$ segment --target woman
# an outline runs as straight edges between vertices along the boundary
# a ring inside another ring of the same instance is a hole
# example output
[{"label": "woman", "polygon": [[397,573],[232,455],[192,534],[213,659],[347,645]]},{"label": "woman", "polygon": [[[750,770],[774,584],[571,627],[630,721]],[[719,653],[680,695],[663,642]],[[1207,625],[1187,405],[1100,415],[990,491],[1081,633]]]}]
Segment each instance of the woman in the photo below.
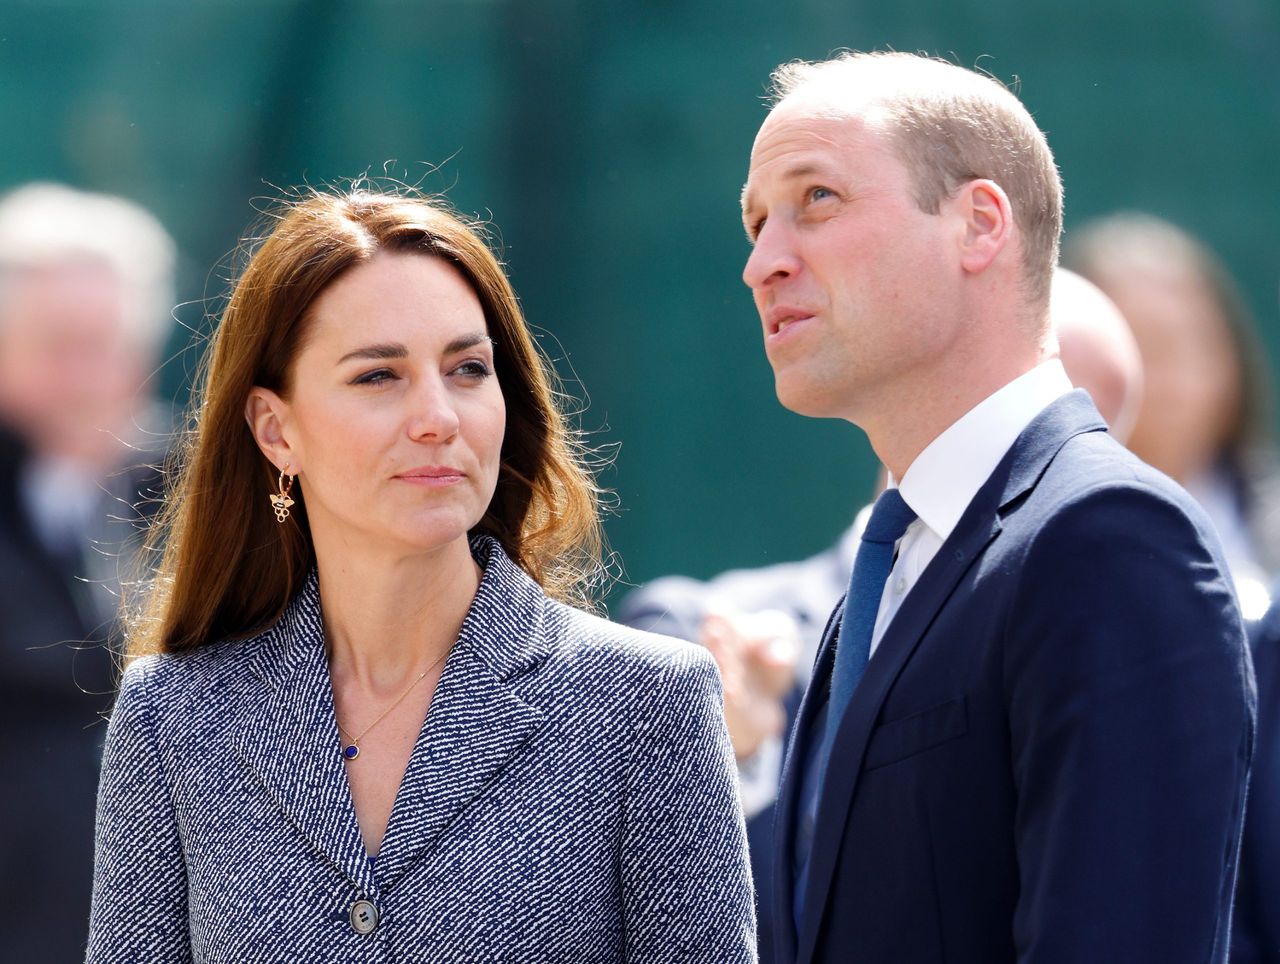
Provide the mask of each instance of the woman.
[{"label": "woman", "polygon": [[431,200],[360,192],[310,197],[292,204],[245,268],[215,334],[195,425],[164,523],[161,561],[129,640],[130,661],[109,729],[102,776],[89,961],[749,961],[754,929],[744,836],[714,665],[704,650],[620,628],[569,606],[597,569],[600,541],[594,491],[556,406],[549,375],[499,265],[475,231]]},{"label": "woman", "polygon": [[1199,502],[1216,526],[1246,619],[1259,619],[1268,607],[1268,586],[1280,571],[1280,477],[1273,434],[1270,378],[1255,322],[1234,279],[1213,251],[1181,228],[1153,216],[1134,212],[1110,215],[1070,233],[1063,260],[1102,289],[1115,302],[1134,333],[1144,369],[1144,395],[1127,445],[1134,453],[1181,484]]}]

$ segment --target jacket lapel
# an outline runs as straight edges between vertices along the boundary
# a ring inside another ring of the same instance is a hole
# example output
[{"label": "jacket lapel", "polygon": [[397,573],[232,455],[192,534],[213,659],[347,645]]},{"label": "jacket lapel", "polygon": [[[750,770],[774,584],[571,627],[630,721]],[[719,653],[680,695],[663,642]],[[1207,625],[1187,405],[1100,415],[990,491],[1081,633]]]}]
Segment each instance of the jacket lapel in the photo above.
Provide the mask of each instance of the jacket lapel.
[{"label": "jacket lapel", "polygon": [[[1086,394],[1077,390],[1047,406],[1026,428],[969,505],[959,523],[922,574],[887,629],[856,690],[837,732],[817,814],[815,840],[824,840],[823,846],[814,846],[810,859],[807,899],[797,939],[800,963],[812,961],[837,859],[841,853],[841,839],[860,774],[867,745],[887,693],[959,581],[1001,531],[1000,516],[1035,485],[1058,451],[1074,435],[1106,428]],[[832,657],[817,667],[809,690],[828,684]],[[833,652],[839,623],[833,619],[823,649]],[[788,771],[797,763],[789,754]],[[794,802],[795,778],[790,791]],[[784,838],[790,844],[789,826]]]},{"label": "jacket lapel", "polygon": [[262,701],[245,712],[234,739],[236,753],[250,768],[287,819],[327,861],[365,893],[375,893],[375,885],[362,842],[341,757],[325,651],[317,582],[314,571],[275,627],[264,634],[255,667],[268,688]]},{"label": "jacket lapel", "polygon": [[252,669],[265,685],[263,698],[244,712],[233,740],[236,754],[255,775],[286,818],[324,859],[368,895],[395,884],[419,857],[434,848],[450,825],[485,791],[542,723],[543,713],[518,698],[515,682],[545,659],[550,650],[542,626],[545,597],[539,587],[507,558],[495,541],[482,537],[473,541],[473,553],[486,571],[440,680],[396,798],[375,871],[367,859],[341,756],[327,663],[317,578],[314,572],[274,628],[262,634]]},{"label": "jacket lapel", "polygon": [[494,541],[478,539],[473,547],[486,573],[444,670],[397,796],[377,863],[377,877],[389,889],[408,872],[416,861],[437,849],[453,823],[494,784],[501,773],[542,724],[543,712],[519,698],[513,683],[544,660],[550,651],[543,630],[544,596],[540,588],[508,559]]},{"label": "jacket lapel", "polygon": [[999,521],[989,516],[985,525],[975,524],[968,511],[962,521],[926,569],[886,631],[871,660],[838,727],[824,782],[815,825],[815,840],[823,840],[823,846],[814,845],[810,855],[808,890],[800,928],[798,961],[806,962],[812,959],[840,847],[839,843],[856,787],[867,744],[885,696],[922,637],[968,567],[999,532]]},{"label": "jacket lapel", "polygon": [[773,821],[774,833],[773,888],[774,905],[771,909],[775,923],[775,941],[781,961],[795,960],[794,887],[792,867],[794,862],[796,807],[803,778],[802,767],[808,755],[808,748],[817,711],[825,699],[834,660],[835,642],[844,606],[843,598],[828,619],[812,672],[810,684],[806,687],[787,746]]}]

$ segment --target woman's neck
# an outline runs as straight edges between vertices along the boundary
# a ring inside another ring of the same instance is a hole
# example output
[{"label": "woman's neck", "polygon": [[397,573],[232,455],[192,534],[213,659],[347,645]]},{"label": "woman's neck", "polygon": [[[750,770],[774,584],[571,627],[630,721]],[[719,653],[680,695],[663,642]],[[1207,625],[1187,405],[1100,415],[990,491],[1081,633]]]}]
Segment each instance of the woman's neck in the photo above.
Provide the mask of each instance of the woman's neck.
[{"label": "woman's neck", "polygon": [[481,571],[472,558],[465,537],[430,553],[412,555],[358,555],[345,546],[339,553],[327,552],[317,544],[317,563],[324,624],[333,679],[349,683],[370,694],[395,694],[449,652],[478,589]]}]

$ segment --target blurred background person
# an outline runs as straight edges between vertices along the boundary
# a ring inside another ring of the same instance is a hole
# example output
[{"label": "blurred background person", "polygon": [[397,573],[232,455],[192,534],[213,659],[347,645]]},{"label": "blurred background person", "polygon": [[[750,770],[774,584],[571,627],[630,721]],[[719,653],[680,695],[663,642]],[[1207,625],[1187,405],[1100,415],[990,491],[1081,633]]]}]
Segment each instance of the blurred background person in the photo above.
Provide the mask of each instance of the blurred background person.
[{"label": "blurred background person", "polygon": [[106,731],[100,716],[110,705],[115,665],[107,643],[112,631],[118,576],[134,532],[135,510],[153,496],[153,474],[139,464],[160,459],[165,426],[145,388],[169,330],[175,245],[157,220],[127,200],[50,184],[33,184],[0,198],[0,726],[19,752],[9,754],[0,775],[0,901],[15,911],[0,932],[0,960],[56,964],[83,960],[91,886],[94,809],[100,748]]},{"label": "blurred background person", "polygon": [[[786,737],[809,676],[825,624],[846,589],[858,543],[871,506],[864,507],[836,544],[811,558],[759,568],[728,571],[705,582],[681,576],[665,576],[627,595],[615,615],[621,623],[702,643],[715,657],[724,682],[726,718],[737,761],[759,909],[758,935],[762,962],[773,959],[770,885],[773,843],[772,820]],[[1073,384],[1088,391],[1114,436],[1123,443],[1132,429],[1143,396],[1143,367],[1137,343],[1118,307],[1095,285],[1072,271],[1059,268],[1053,278],[1049,308],[1064,367]],[[877,492],[885,486],[882,472]]]},{"label": "blurred background person", "polygon": [[1273,430],[1271,380],[1254,321],[1236,282],[1216,255],[1183,229],[1145,213],[1120,213],[1089,223],[1067,235],[1063,262],[1098,285],[1120,307],[1136,338],[1146,374],[1146,392],[1128,443],[1131,451],[1181,484],[1201,504],[1218,530],[1245,617],[1256,620],[1267,610],[1269,585],[1280,570],[1280,481]]},{"label": "blurred background person", "polygon": [[1061,361],[1072,383],[1088,392],[1114,437],[1123,443],[1130,438],[1144,395],[1144,367],[1135,337],[1125,317],[1115,303],[1096,285],[1070,270],[1059,267],[1053,277],[1050,302],[1051,321],[1058,339]]}]

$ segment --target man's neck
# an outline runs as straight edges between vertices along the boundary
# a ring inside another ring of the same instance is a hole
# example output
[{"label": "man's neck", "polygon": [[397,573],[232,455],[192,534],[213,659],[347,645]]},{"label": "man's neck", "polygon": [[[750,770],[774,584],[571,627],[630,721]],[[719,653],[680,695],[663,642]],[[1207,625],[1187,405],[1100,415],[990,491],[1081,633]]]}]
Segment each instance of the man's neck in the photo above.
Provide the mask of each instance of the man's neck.
[{"label": "man's neck", "polygon": [[864,429],[877,456],[896,480],[901,480],[920,453],[957,421],[991,395],[1048,359],[1048,353],[1036,352],[1014,362],[976,366],[960,380],[928,379],[896,394],[893,404],[883,406],[884,411],[856,423]]}]

